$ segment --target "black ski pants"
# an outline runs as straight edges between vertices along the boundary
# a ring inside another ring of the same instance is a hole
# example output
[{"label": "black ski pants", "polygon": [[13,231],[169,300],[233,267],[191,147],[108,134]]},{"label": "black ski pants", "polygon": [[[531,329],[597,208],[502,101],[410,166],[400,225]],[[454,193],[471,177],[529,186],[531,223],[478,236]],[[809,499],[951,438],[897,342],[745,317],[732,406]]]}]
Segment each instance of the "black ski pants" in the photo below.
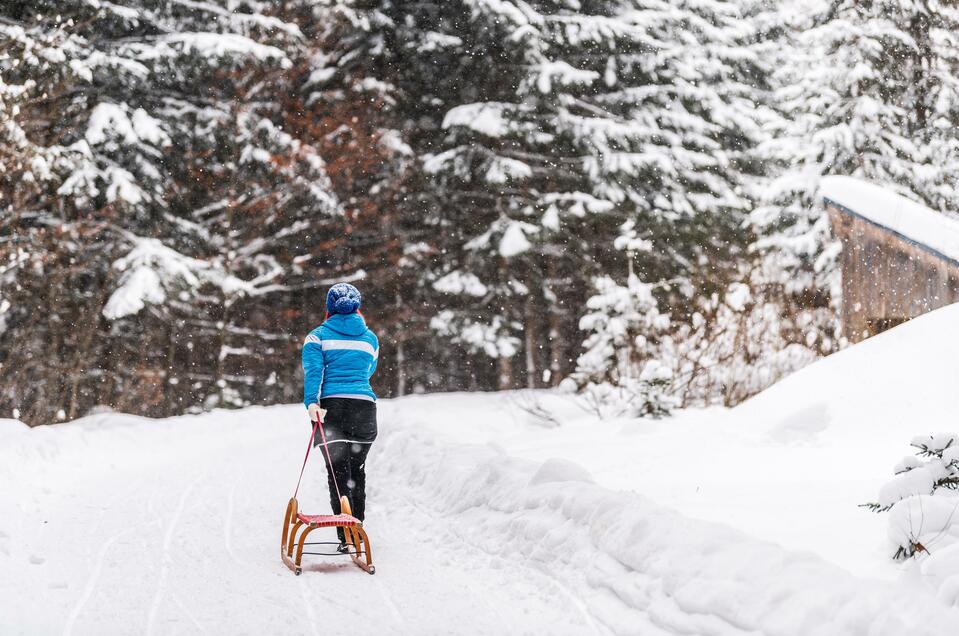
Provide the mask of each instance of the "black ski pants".
[{"label": "black ski pants", "polygon": [[[362,521],[365,517],[366,493],[365,495],[366,479],[365,465],[368,453],[377,434],[376,402],[350,398],[327,398],[321,400],[320,406],[327,411],[324,421],[329,456],[321,449],[327,469],[331,506],[334,514],[339,514],[341,510],[337,487],[340,494],[346,496],[350,502],[353,516]],[[322,438],[318,430],[313,445],[322,444]],[[338,528],[337,533],[340,540],[344,539],[342,528]]]}]

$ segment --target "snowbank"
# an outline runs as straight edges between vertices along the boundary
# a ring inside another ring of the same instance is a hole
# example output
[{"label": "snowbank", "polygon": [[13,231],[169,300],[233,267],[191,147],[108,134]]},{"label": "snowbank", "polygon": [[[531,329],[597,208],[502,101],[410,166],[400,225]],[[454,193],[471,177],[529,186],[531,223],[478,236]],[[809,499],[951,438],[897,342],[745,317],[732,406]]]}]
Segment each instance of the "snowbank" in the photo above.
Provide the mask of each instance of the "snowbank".
[{"label": "snowbank", "polygon": [[[824,460],[809,469],[825,478],[860,473],[859,503],[876,500],[882,507],[897,504],[889,514],[876,516],[889,526],[889,540],[882,549],[887,559],[900,547],[917,541],[927,550],[902,566],[908,571],[929,567],[924,562],[959,541],[958,499],[940,494],[929,498],[934,483],[946,474],[941,461],[914,468],[893,478],[893,470],[916,466],[915,458],[901,459],[919,434],[959,430],[959,396],[954,389],[959,372],[959,305],[952,305],[918,318],[821,361],[787,378],[731,413],[739,421],[754,428],[754,433],[768,445],[809,446]],[[916,578],[949,603],[959,603],[957,582],[938,576],[924,575]],[[820,495],[825,503],[834,495],[824,491]],[[872,536],[862,529],[854,534],[862,538]],[[836,494],[845,489],[837,478]],[[876,477],[881,475],[883,483],[875,484]],[[849,524],[836,524],[849,530]]]},{"label": "snowbank", "polygon": [[12,434],[18,432],[23,432],[30,427],[19,420],[4,418],[0,418],[0,440],[5,433]]},{"label": "snowbank", "polygon": [[[585,466],[601,486],[640,494],[691,517],[723,523],[790,549],[810,551],[858,576],[891,580],[912,576],[913,562],[897,563],[891,559],[897,548],[887,539],[889,516],[859,507],[876,500],[915,436],[958,429],[959,397],[954,385],[959,373],[959,305],[926,315],[814,364],[733,410],[684,411],[664,420],[599,420],[572,397],[553,392],[413,396],[382,404],[384,417],[455,439],[503,446],[511,455],[541,461],[558,456]],[[949,537],[935,535],[931,551],[948,546]],[[913,581],[938,593],[933,580],[919,576]]]},{"label": "snowbank", "polygon": [[559,580],[606,630],[625,634],[720,634],[741,633],[776,634],[781,636],[947,634],[959,623],[959,610],[948,609],[919,592],[884,583],[858,579],[810,554],[790,552],[722,525],[694,521],[633,494],[616,493],[590,483],[590,478],[576,464],[551,462],[541,465],[512,458],[491,446],[447,447],[426,434],[409,432],[387,436],[379,460],[391,478],[415,485],[419,502],[427,502],[461,538],[493,555],[522,559]]},{"label": "snowbank", "polygon": [[775,443],[800,442],[814,444],[846,442],[851,461],[862,461],[856,455],[859,443],[880,441],[889,449],[884,457],[876,457],[873,465],[885,476],[907,450],[909,442],[917,435],[955,428],[959,411],[959,395],[954,388],[959,374],[959,307],[958,303],[927,314],[820,361],[783,380],[734,410],[736,418],[757,428],[769,440]]},{"label": "snowbank", "polygon": [[830,176],[822,179],[820,192],[828,202],[832,202],[868,220],[929,248],[954,261],[959,261],[959,222],[879,186],[856,178],[841,176]]}]

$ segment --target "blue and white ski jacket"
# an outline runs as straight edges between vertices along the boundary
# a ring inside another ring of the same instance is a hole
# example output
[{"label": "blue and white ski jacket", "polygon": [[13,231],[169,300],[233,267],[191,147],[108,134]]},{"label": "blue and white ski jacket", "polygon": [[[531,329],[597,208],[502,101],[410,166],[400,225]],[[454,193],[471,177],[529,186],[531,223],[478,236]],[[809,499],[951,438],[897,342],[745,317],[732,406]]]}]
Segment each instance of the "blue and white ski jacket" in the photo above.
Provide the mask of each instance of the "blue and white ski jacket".
[{"label": "blue and white ski jacket", "polygon": [[378,338],[367,326],[362,316],[357,313],[331,315],[322,325],[312,330],[305,340],[302,352],[302,363],[304,371],[304,404],[308,406],[324,398],[340,397],[376,401],[376,396],[370,384],[370,379],[376,369],[379,351]]}]

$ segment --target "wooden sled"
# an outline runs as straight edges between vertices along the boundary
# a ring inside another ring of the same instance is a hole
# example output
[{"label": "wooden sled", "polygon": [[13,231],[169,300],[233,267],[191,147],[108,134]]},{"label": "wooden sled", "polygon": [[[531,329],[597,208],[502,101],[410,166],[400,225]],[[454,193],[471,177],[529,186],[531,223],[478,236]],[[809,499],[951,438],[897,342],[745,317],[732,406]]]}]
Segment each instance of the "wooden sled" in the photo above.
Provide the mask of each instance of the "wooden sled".
[{"label": "wooden sled", "polygon": [[281,559],[297,576],[303,571],[301,564],[307,537],[317,528],[343,528],[345,541],[352,549],[350,553],[354,564],[370,574],[375,574],[375,569],[373,565],[369,540],[361,521],[352,516],[348,499],[344,496],[340,498],[341,508],[341,515],[306,515],[298,511],[298,503],[295,497],[290,499],[286,510],[281,541]]}]

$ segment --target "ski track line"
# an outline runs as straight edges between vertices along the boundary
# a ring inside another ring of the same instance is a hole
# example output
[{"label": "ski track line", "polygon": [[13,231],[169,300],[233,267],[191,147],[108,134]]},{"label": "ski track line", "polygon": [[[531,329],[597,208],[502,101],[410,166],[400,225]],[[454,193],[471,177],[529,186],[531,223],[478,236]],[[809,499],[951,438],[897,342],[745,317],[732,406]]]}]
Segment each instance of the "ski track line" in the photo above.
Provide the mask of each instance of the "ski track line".
[{"label": "ski track line", "polygon": [[[373,575],[373,580],[374,586],[393,616],[396,621],[403,626],[408,626],[409,622],[401,612],[389,593],[387,591],[386,585],[379,579]],[[406,629],[401,629],[399,633],[412,633]]]},{"label": "ski track line", "polygon": [[582,616],[586,625],[589,627],[592,633],[598,636],[616,633],[608,626],[602,623],[603,631],[601,631],[600,626],[589,610],[587,605],[578,598],[567,585],[558,578],[538,568],[528,568],[546,578],[566,597]]},{"label": "ski track line", "polygon": [[[396,621],[401,625],[407,627],[409,626],[409,622],[400,610],[389,593],[387,585],[382,580],[382,576],[375,576],[372,577],[373,586],[382,599]],[[413,633],[407,628],[400,630],[400,633]],[[388,547],[390,541],[384,541],[384,547]],[[386,527],[394,527],[393,524],[386,524]],[[390,535],[386,535],[387,540]]]},{"label": "ski track line", "polygon": [[209,634],[210,632],[202,626],[181,600],[178,594],[175,593],[170,596],[174,603],[190,620],[197,629],[204,634]]},{"label": "ski track line", "polygon": [[117,540],[124,535],[130,533],[131,529],[126,529],[114,535],[102,544],[100,549],[97,554],[93,570],[88,578],[83,592],[80,598],[71,611],[64,629],[64,636],[70,636],[74,630],[74,625],[86,603],[89,601],[99,581],[103,568],[106,555],[108,551]]},{"label": "ski track line", "polygon": [[[96,556],[93,567],[79,599],[71,611],[64,627],[64,636],[69,636],[73,632],[74,626],[84,607],[91,597],[98,584],[109,548],[121,537],[131,532],[130,527],[115,534],[101,544]],[[94,535],[102,524],[105,511],[111,508],[116,501],[142,488],[143,479],[141,479],[121,493],[114,494],[99,511],[96,522],[89,534]]]},{"label": "ski track line", "polygon": [[237,484],[236,480],[232,480],[233,484],[227,496],[227,508],[225,516],[225,521],[223,525],[224,530],[224,546],[231,559],[236,563],[240,565],[246,565],[246,562],[240,559],[233,550],[231,537],[232,535],[232,523],[234,515],[235,505],[235,495],[237,488]]},{"label": "ski track line", "polygon": [[309,598],[308,597],[306,588],[307,584],[303,577],[299,576],[298,586],[299,588],[301,601],[305,609],[311,631],[314,636],[319,636],[319,632],[317,630],[317,618]]},{"label": "ski track line", "polygon": [[154,634],[155,621],[165,594],[166,582],[169,575],[170,564],[172,560],[170,549],[175,529],[183,513],[187,501],[195,486],[206,477],[206,471],[190,483],[183,491],[173,515],[167,527],[162,545],[162,563],[160,575],[157,584],[157,589],[148,614],[147,626],[145,631],[148,636]]}]

